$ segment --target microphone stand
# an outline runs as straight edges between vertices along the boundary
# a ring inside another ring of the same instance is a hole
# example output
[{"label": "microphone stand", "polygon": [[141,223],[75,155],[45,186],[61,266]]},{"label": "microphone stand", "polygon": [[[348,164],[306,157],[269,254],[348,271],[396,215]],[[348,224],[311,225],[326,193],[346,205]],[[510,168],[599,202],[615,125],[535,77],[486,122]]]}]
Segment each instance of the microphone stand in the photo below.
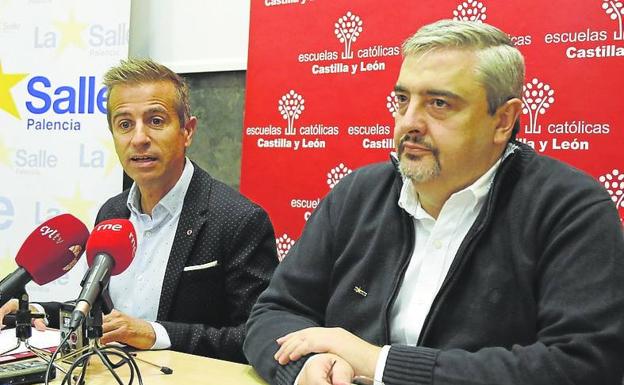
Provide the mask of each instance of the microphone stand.
[{"label": "microphone stand", "polygon": [[48,363],[49,366],[53,366],[57,369],[65,373],[66,371],[60,366],[51,360],[52,355],[49,351],[30,345],[29,340],[32,335],[32,326],[31,324],[33,319],[42,319],[46,316],[42,314],[34,314],[30,311],[29,304],[29,296],[24,290],[18,297],[18,310],[16,311],[15,322],[16,320],[15,332],[17,339],[17,343],[15,347],[1,353],[0,356],[3,356],[19,348],[23,342],[27,349],[41,359]]},{"label": "microphone stand", "polygon": [[[71,356],[79,355],[68,370],[63,379],[62,384],[72,385],[72,379],[79,385],[84,384],[87,370],[90,359],[94,356],[98,356],[100,360],[112,375],[119,385],[124,385],[124,383],[114,370],[127,364],[130,371],[130,376],[128,384],[132,384],[136,373],[139,384],[142,385],[142,379],[139,368],[134,359],[129,353],[120,347],[110,346],[100,346],[99,341],[103,334],[102,324],[103,312],[108,313],[112,312],[113,306],[107,285],[94,303],[86,319],[87,333],[87,337],[89,340],[89,345],[71,354]],[[110,357],[115,357],[119,358],[119,362],[112,362]],[[80,372],[74,376],[73,371],[80,367]]]},{"label": "microphone stand", "polygon": [[[114,370],[127,364],[130,370],[130,376],[128,384],[133,384],[135,373],[140,385],[142,385],[142,377],[135,359],[157,367],[165,374],[170,374],[174,371],[167,367],[163,367],[137,357],[135,353],[130,353],[120,347],[110,346],[100,346],[99,341],[103,334],[103,312],[111,313],[113,306],[107,286],[95,302],[86,318],[88,345],[65,356],[56,358],[62,347],[73,333],[67,333],[53,354],[48,351],[31,345],[28,340],[32,335],[32,320],[46,317],[41,314],[32,314],[29,308],[29,296],[23,291],[18,298],[18,309],[16,313],[16,331],[17,342],[16,346],[0,354],[0,356],[4,355],[19,348],[23,342],[28,350],[49,364],[45,377],[45,384],[48,384],[49,380],[54,378],[55,373],[51,368],[55,368],[64,373],[62,384],[72,385],[72,379],[78,385],[85,385],[85,377],[89,361],[92,356],[97,355],[113,376],[119,385],[125,385]],[[77,357],[68,370],[58,365],[59,361],[71,362],[70,358]],[[77,368],[81,368],[80,373],[74,377],[73,373]],[[119,357],[119,362],[112,362],[110,357]]]},{"label": "microphone stand", "polygon": [[0,356],[4,356],[4,355],[13,351],[19,348],[24,341],[32,335],[32,331],[30,328],[30,324],[28,324],[28,328],[23,327],[23,323],[25,317],[32,317],[29,309],[28,296],[24,291],[19,296],[19,300],[18,309],[16,313],[16,329],[15,331],[17,339],[17,343],[15,347],[9,349],[1,353],[0,352]]}]

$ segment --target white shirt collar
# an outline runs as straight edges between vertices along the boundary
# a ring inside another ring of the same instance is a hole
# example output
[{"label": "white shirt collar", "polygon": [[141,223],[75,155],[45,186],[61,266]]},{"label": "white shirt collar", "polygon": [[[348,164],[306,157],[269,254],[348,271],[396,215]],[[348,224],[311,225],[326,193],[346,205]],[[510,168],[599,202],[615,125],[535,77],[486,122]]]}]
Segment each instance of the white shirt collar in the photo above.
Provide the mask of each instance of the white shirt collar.
[{"label": "white shirt collar", "polygon": [[[507,146],[502,156],[496,161],[494,165],[473,183],[465,188],[452,194],[449,198],[449,200],[454,197],[469,194],[472,196],[471,208],[475,208],[480,203],[484,201],[489,191],[497,170],[504,159],[520,147],[510,142]],[[403,178],[403,185],[400,193],[398,205],[417,220],[428,219],[433,219],[422,207],[418,199],[418,195],[415,191],[412,182],[407,178]]]},{"label": "white shirt collar", "polygon": [[[184,199],[194,171],[194,166],[186,156],[184,170],[179,179],[174,186],[157,204],[154,208],[153,212],[164,210],[173,216],[177,211],[181,211]],[[142,213],[140,202],[141,195],[136,183],[132,183],[127,200],[127,206],[129,210],[138,216]]]}]

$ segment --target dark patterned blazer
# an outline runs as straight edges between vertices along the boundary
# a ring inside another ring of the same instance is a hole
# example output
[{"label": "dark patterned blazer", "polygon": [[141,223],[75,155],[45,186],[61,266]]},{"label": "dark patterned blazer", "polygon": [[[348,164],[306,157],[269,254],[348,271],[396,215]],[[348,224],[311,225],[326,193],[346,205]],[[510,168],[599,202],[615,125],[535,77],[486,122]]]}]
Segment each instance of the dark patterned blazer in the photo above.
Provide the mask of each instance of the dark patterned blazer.
[{"label": "dark patterned blazer", "polygon": [[[194,164],[194,172],[186,195],[164,277],[157,317],[157,322],[163,325],[170,337],[172,350],[238,362],[246,362],[242,349],[245,332],[245,324],[252,306],[261,292],[265,289],[278,262],[273,227],[265,211]],[[96,223],[113,218],[129,218],[130,214],[126,204],[129,189],[105,202],[97,216]],[[202,265],[217,260],[215,267],[184,272],[184,267]]]}]

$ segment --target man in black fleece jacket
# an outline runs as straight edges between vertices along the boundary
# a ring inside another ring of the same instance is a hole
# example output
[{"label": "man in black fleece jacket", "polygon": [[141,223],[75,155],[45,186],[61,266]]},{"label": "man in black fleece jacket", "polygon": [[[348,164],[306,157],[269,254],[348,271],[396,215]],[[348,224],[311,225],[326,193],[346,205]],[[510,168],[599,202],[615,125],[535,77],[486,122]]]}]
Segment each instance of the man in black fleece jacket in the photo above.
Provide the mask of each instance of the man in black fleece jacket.
[{"label": "man in black fleece jacket", "polygon": [[607,192],[592,178],[556,160],[537,155],[530,147],[516,142],[524,72],[524,60],[505,33],[491,26],[470,22],[442,21],[423,27],[403,44],[404,59],[395,89],[399,105],[395,129],[396,156],[389,162],[365,167],[344,178],[313,212],[301,237],[275,272],[268,288],[262,293],[249,318],[244,350],[249,361],[268,382],[283,385],[346,384],[363,380],[386,385],[428,384],[579,385],[620,384],[624,365],[624,239],[618,214]]}]

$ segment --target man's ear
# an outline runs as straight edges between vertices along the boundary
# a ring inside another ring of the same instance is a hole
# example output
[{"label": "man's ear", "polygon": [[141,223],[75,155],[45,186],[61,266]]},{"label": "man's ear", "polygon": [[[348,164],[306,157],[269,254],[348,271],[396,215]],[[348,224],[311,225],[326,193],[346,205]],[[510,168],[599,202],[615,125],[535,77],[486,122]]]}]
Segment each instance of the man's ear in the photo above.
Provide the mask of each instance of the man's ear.
[{"label": "man's ear", "polygon": [[193,136],[196,130],[197,120],[196,116],[191,116],[187,121],[184,127],[184,131],[186,136],[185,145],[186,149],[187,148],[191,145]]},{"label": "man's ear", "polygon": [[506,144],[511,137],[515,122],[516,122],[522,109],[522,102],[519,98],[514,98],[509,100],[499,107],[495,114],[497,119],[497,125],[495,129],[494,142],[497,144]]}]

